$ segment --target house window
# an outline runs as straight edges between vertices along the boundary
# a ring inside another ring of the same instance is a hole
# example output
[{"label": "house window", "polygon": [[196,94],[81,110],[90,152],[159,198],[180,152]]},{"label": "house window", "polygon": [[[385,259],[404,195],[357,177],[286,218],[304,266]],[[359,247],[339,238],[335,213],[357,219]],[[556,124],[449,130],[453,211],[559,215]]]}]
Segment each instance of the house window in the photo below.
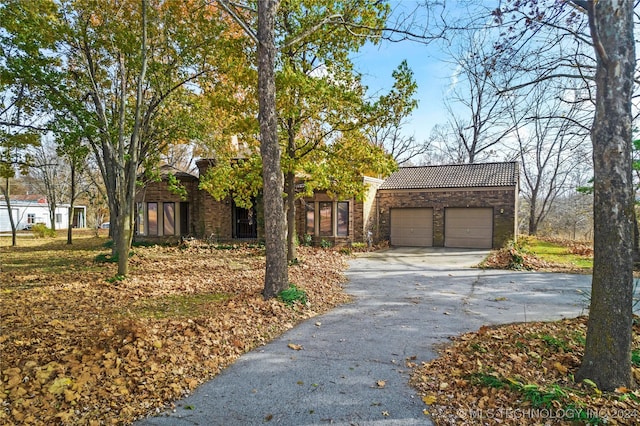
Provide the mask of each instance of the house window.
[{"label": "house window", "polygon": [[62,214],[58,213],[55,216],[55,222],[58,223],[62,223]]},{"label": "house window", "polygon": [[163,203],[164,220],[163,221],[163,235],[175,235],[175,203],[171,202]]},{"label": "house window", "polygon": [[319,202],[319,236],[333,236],[333,215],[332,202]]},{"label": "house window", "polygon": [[337,236],[349,236],[349,202],[337,202]]},{"label": "house window", "polygon": [[313,202],[305,204],[306,210],[306,224],[305,231],[307,234],[314,235],[315,233],[315,206]]},{"label": "house window", "polygon": [[147,203],[147,215],[148,231],[148,235],[152,235],[154,236],[158,235],[158,204],[154,202],[152,203]]},{"label": "house window", "polygon": [[33,213],[28,213],[27,216],[27,223],[30,224],[35,224],[36,219],[36,215]]},{"label": "house window", "polygon": [[137,203],[137,216],[136,220],[137,232],[138,235],[145,235],[145,222],[144,217],[145,219],[144,210],[144,204],[142,203]]}]

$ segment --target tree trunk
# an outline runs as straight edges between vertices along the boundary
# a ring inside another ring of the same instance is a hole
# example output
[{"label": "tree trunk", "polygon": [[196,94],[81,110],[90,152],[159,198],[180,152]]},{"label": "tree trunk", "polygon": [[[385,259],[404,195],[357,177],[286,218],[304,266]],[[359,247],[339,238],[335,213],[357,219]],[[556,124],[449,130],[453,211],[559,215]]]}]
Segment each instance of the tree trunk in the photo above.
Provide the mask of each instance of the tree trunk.
[{"label": "tree trunk", "polygon": [[275,22],[278,0],[258,0],[258,83],[260,138],[260,148],[263,164],[263,191],[264,207],[266,256],[265,279],[263,294],[265,300],[274,297],[288,286],[288,275],[286,253],[286,234],[283,195],[283,176],[280,164],[280,156],[281,152],[278,141],[277,128],[275,82]]},{"label": "tree trunk", "polygon": [[[288,262],[294,261],[297,257],[295,240],[296,236],[295,229],[295,172],[292,166],[291,166],[285,175],[286,208],[287,228],[287,258]],[[296,153],[295,132],[295,126],[292,118],[289,117],[287,125],[288,140],[287,141],[287,153],[290,162],[294,162]]]},{"label": "tree trunk", "polygon": [[74,208],[76,185],[75,177],[76,171],[76,167],[72,162],[70,173],[71,171],[70,182],[70,202],[68,218],[67,239],[67,245],[72,245],[72,233]]},{"label": "tree trunk", "polygon": [[537,222],[536,218],[537,198],[537,193],[532,193],[530,202],[528,231],[529,235],[537,235]]},{"label": "tree trunk", "polygon": [[57,205],[56,205],[55,201],[53,201],[48,203],[50,220],[51,229],[54,231],[56,230],[55,223],[55,213]]},{"label": "tree trunk", "polygon": [[128,208],[124,208],[120,217],[119,215],[117,224],[119,231],[117,240],[114,241],[114,246],[116,246],[118,257],[118,275],[125,276],[129,274],[129,263],[128,258],[131,245],[132,236],[131,215],[126,210],[131,210]]},{"label": "tree trunk", "polygon": [[9,178],[5,178],[5,183],[4,187],[2,191],[4,196],[6,205],[7,207],[12,234],[12,246],[17,246],[17,225],[14,220],[10,200],[10,185]]},{"label": "tree trunk", "polygon": [[632,296],[633,288],[632,261],[634,208],[631,153],[632,133],[631,100],[635,63],[633,24],[633,1],[621,0],[617,2],[588,2],[590,28],[597,57],[596,86],[596,111],[591,133],[593,146],[594,176],[594,261],[590,310],[585,351],[581,367],[576,376],[578,380],[591,379],[603,390],[613,390],[621,386],[628,387],[632,386],[631,359]]},{"label": "tree trunk", "polygon": [[292,262],[297,258],[295,237],[296,239],[295,226],[295,174],[292,170],[286,173],[285,183],[286,201],[287,234],[287,258],[288,262]]}]

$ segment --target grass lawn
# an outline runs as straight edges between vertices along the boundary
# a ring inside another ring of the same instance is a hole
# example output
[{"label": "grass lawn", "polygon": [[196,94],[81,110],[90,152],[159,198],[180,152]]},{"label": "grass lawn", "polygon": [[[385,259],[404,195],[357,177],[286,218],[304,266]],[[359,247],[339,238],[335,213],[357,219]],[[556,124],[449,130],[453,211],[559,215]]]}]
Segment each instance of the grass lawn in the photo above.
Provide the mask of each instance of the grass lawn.
[{"label": "grass lawn", "polygon": [[584,244],[569,242],[553,242],[532,237],[524,238],[523,245],[524,249],[533,254],[544,261],[557,265],[565,265],[569,268],[581,269],[585,272],[590,273],[593,267],[593,257],[592,250],[588,250]]},{"label": "grass lawn", "polygon": [[591,274],[593,266],[593,249],[589,244],[569,241],[543,239],[527,236],[519,236],[517,243],[491,253],[481,266],[487,268],[535,270],[540,271]]},{"label": "grass lawn", "polygon": [[348,299],[342,290],[344,258],[335,251],[300,248],[300,264],[290,267],[290,280],[308,294],[309,304],[289,306],[278,300],[263,301],[261,294],[264,274],[264,249],[259,247],[220,248],[198,243],[180,247],[135,247],[131,262],[131,274],[124,280],[115,279],[116,265],[95,260],[107,257],[106,238],[86,233],[77,235],[72,246],[66,245],[66,238],[42,239],[20,236],[17,247],[10,247],[10,237],[0,237],[0,374],[0,424],[33,425],[69,424],[78,425],[123,424],[167,406],[219,372],[242,354],[267,342],[300,321],[326,311]]}]

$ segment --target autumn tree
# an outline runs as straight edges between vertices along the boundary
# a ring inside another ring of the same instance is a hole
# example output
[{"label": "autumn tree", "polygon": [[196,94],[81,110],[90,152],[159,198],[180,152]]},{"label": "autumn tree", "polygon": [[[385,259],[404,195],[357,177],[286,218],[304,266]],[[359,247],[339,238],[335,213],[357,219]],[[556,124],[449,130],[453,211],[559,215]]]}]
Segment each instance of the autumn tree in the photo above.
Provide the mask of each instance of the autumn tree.
[{"label": "autumn tree", "polygon": [[33,160],[30,169],[30,176],[33,186],[40,194],[45,195],[47,199],[51,229],[55,230],[55,213],[59,204],[61,204],[64,196],[64,188],[66,181],[63,176],[63,165],[59,162],[54,148],[51,143],[45,142],[34,148],[32,155]]},{"label": "autumn tree", "polygon": [[[129,0],[117,3],[105,0],[89,1],[33,2],[14,0],[15,9],[29,12],[30,23],[48,17],[59,25],[51,32],[56,39],[47,56],[55,59],[53,68],[57,79],[37,79],[39,86],[46,90],[46,102],[53,110],[72,117],[91,151],[102,175],[109,204],[115,255],[119,253],[118,274],[125,275],[128,271],[128,253],[133,234],[134,197],[138,177],[143,169],[155,166],[163,148],[176,141],[200,136],[201,126],[195,126],[205,115],[206,105],[198,101],[202,94],[224,86],[223,76],[228,69],[239,65],[235,58],[244,56],[243,40],[227,19],[221,16],[217,7],[206,0],[187,2],[149,2],[145,0]],[[14,36],[20,28],[11,29]]]},{"label": "autumn tree", "polygon": [[[405,61],[394,74],[396,81],[395,90],[376,105],[367,104],[365,89],[354,71],[351,55],[368,41],[376,41],[381,32],[372,30],[354,32],[354,28],[380,28],[384,25],[389,8],[386,3],[339,3],[323,1],[303,2],[289,2],[281,7],[276,24],[276,33],[283,42],[279,49],[282,68],[276,76],[279,89],[278,110],[280,133],[282,138],[288,232],[287,254],[290,261],[295,260],[295,201],[303,194],[296,191],[297,175],[309,168],[313,168],[313,174],[305,172],[305,193],[310,195],[315,189],[327,191],[327,187],[312,185],[324,181],[342,183],[345,190],[333,193],[347,198],[356,195],[345,189],[355,184],[343,173],[340,179],[330,162],[340,161],[332,152],[351,153],[343,159],[353,163],[362,162],[378,175],[388,175],[392,169],[385,161],[384,150],[373,150],[361,129],[371,122],[391,122],[389,109],[401,118],[409,114],[416,102],[410,97],[415,93],[415,82]],[[333,141],[348,142],[349,150],[333,145]],[[380,157],[366,163],[367,155],[377,151]],[[322,162],[313,154],[320,150],[325,154]],[[355,179],[362,185],[362,175]],[[336,16],[341,18],[339,22],[333,22]]]},{"label": "autumn tree", "polygon": [[[635,66],[635,46],[633,29],[634,5],[630,0],[614,2],[572,0],[562,3],[537,1],[521,2],[509,1],[493,13],[495,20],[509,29],[500,48],[513,53],[527,43],[535,43],[535,35],[555,33],[554,37],[546,37],[547,44],[538,39],[537,45],[543,53],[533,78],[511,88],[529,86],[541,81],[562,77],[572,78],[579,82],[594,78],[596,90],[594,99],[595,112],[591,129],[594,175],[594,261],[591,300],[584,358],[576,379],[592,379],[602,390],[613,390],[621,386],[628,387],[632,385],[631,364],[631,329],[632,321],[633,263],[632,259],[634,207],[631,152],[632,138],[632,101]],[[592,46],[592,55],[582,55],[584,45]],[[562,48],[562,40],[571,40],[569,48]],[[563,37],[556,36],[560,30]]]},{"label": "autumn tree", "polygon": [[413,72],[404,60],[393,73],[394,84],[389,93],[383,95],[373,104],[374,110],[378,112],[377,116],[365,124],[365,132],[370,141],[390,154],[399,165],[408,165],[429,151],[431,144],[429,139],[420,142],[416,140],[415,135],[407,135],[405,125],[407,119],[418,105],[418,101],[415,97],[417,86]]},{"label": "autumn tree", "polygon": [[633,27],[633,2],[629,0],[616,3],[588,1],[575,3],[587,13],[590,31],[597,60],[596,77],[596,110],[591,134],[594,154],[594,262],[592,292],[585,352],[577,378],[590,378],[603,389],[612,390],[622,386],[631,386],[633,380],[631,374],[631,339],[633,283],[633,234],[634,198],[631,171],[632,114],[631,105],[635,67],[635,45]]},{"label": "autumn tree", "polygon": [[39,135],[28,132],[25,133],[0,133],[0,192],[4,199],[12,232],[12,246],[17,245],[16,230],[17,232],[17,224],[15,220],[11,203],[11,192],[12,182],[19,170],[22,174],[26,174],[31,164],[31,158],[29,154],[29,149],[39,145]]},{"label": "autumn tree", "polygon": [[[386,175],[395,167],[381,147],[371,143],[363,129],[374,123],[389,124],[409,114],[416,104],[412,97],[416,88],[413,75],[404,62],[394,74],[397,83],[390,94],[374,102],[370,102],[349,57],[366,42],[379,37],[388,9],[386,4],[333,3],[324,1],[294,1],[281,4],[275,23],[276,39],[279,40],[276,73],[276,85],[278,89],[277,113],[284,179],[285,205],[287,229],[287,259],[292,260],[296,258],[295,211],[295,200],[316,190],[330,190],[336,196],[351,197],[360,195],[363,191],[362,174],[356,177],[342,171],[336,164],[363,164],[362,168],[350,167],[354,170],[367,169],[376,176]],[[257,158],[257,150],[251,148],[251,139],[240,137],[249,147],[240,158],[230,162],[228,157],[238,153],[217,152],[216,158],[224,158],[210,174],[204,185],[217,199],[232,195],[237,205],[249,207],[261,189],[258,169],[264,159]],[[241,12],[228,5],[230,13],[250,27],[246,17],[240,16]],[[304,192],[300,190],[297,179],[301,174],[305,176]],[[229,176],[236,177],[240,181],[229,183]],[[336,181],[343,188],[336,188]]]},{"label": "autumn tree", "polygon": [[258,0],[258,29],[257,33],[258,51],[258,91],[260,135],[260,151],[262,159],[263,197],[265,216],[266,266],[265,273],[265,283],[263,295],[266,299],[274,297],[280,292],[288,287],[288,272],[286,256],[286,230],[284,220],[284,204],[282,196],[283,176],[280,161],[281,152],[278,137],[277,121],[275,65],[277,51],[275,43],[275,24],[279,1],[275,0]]}]

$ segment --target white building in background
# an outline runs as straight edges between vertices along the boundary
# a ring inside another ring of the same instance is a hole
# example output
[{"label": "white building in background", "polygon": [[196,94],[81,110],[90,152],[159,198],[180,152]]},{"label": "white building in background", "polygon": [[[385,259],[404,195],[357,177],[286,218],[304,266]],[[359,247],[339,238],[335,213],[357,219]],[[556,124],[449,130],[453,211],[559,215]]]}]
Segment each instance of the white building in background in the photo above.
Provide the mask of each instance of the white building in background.
[{"label": "white building in background", "polygon": [[[45,224],[48,228],[52,228],[49,213],[49,206],[45,197],[37,195],[17,195],[11,197],[11,210],[17,230],[22,230],[29,229],[35,224],[40,223]],[[69,221],[69,204],[61,204],[56,207],[55,218],[55,229],[67,229]],[[11,232],[11,226],[8,209],[5,200],[0,197],[0,232]],[[73,219],[73,228],[86,228],[86,206],[74,206]]]}]

